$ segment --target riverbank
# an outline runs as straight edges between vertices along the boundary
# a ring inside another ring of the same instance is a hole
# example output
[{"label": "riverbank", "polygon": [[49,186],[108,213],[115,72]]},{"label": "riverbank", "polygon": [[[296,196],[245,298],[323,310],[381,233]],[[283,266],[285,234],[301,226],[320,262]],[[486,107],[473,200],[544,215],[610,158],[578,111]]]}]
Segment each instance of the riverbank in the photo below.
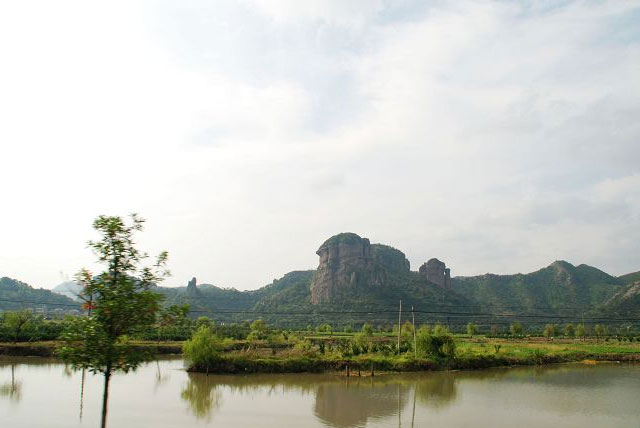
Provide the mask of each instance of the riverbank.
[{"label": "riverbank", "polygon": [[[463,370],[499,367],[539,365],[583,361],[629,361],[640,362],[640,346],[638,342],[582,340],[550,340],[538,338],[510,339],[496,339],[480,337],[471,339],[458,337],[456,341],[457,348],[456,357],[452,359],[420,358],[414,356],[411,352],[400,355],[377,353],[368,353],[355,356],[349,356],[335,350],[322,353],[316,350],[304,350],[292,348],[243,347],[233,343],[210,367],[192,367],[189,371],[216,373],[261,373],[342,372],[354,376],[369,376],[378,372],[402,372],[444,370]],[[0,355],[54,357],[61,342],[42,342],[0,343]],[[132,346],[156,355],[181,355],[183,342],[135,342]]]},{"label": "riverbank", "polygon": [[376,352],[350,356],[336,350],[321,352],[315,350],[284,349],[280,350],[256,348],[244,351],[224,351],[215,362],[206,367],[191,367],[189,371],[216,373],[287,373],[310,372],[334,372],[339,371],[351,375],[369,375],[376,372],[401,372],[443,370],[464,370],[497,367],[526,366],[585,361],[640,361],[640,343],[623,341],[571,340],[551,340],[536,338],[513,339],[471,338],[457,337],[455,358],[420,358],[409,352],[399,355]]},{"label": "riverbank", "polygon": [[617,361],[640,362],[640,353],[609,353],[576,352],[564,354],[556,354],[540,352],[532,355],[515,356],[496,354],[459,355],[449,360],[439,360],[427,358],[417,358],[410,355],[393,356],[363,355],[351,358],[301,355],[297,356],[275,356],[243,355],[235,353],[222,355],[215,363],[206,368],[200,367],[191,367],[188,371],[227,374],[272,373],[305,373],[341,372],[349,376],[370,376],[380,372],[404,372],[450,370],[474,370],[491,368],[542,365],[586,361],[593,362],[612,362]]}]

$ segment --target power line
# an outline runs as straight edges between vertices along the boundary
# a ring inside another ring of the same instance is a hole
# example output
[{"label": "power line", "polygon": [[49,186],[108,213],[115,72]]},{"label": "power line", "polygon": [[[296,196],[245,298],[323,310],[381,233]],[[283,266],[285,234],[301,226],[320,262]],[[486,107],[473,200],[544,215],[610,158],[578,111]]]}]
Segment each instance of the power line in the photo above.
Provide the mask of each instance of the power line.
[{"label": "power line", "polygon": [[[414,310],[419,314],[449,317],[481,318],[490,317],[496,319],[490,323],[495,324],[501,319],[539,319],[588,321],[593,322],[640,322],[640,317],[620,317],[600,316],[585,317],[554,314],[538,314],[524,313],[520,314],[508,313],[470,312],[457,312],[442,310],[427,311],[423,310]],[[367,316],[386,315],[391,318],[396,315],[396,310],[326,310],[297,312],[293,311],[244,310],[230,310],[200,309],[192,308],[189,313],[204,313],[216,315],[263,315],[293,317],[303,316],[307,317],[329,315],[362,315]],[[0,298],[0,302],[5,302],[57,307],[72,307],[81,309],[81,303],[74,304],[68,303],[46,302]],[[451,305],[447,307],[477,307],[480,305]]]}]

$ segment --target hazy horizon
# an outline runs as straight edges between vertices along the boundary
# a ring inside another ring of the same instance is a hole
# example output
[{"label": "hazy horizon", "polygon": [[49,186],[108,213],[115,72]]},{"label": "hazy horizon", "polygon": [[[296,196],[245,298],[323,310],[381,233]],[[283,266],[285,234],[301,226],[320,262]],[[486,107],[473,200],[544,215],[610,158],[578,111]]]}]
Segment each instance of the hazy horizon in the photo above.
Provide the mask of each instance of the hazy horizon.
[{"label": "hazy horizon", "polygon": [[185,285],[193,275],[201,282],[243,290],[259,288],[293,270],[316,269],[318,246],[331,235],[349,231],[404,251],[413,269],[434,256],[445,262],[454,276],[535,271],[557,260],[588,264],[616,276],[640,270],[640,1],[485,2],[343,1],[248,0],[211,2],[140,1],[97,3],[80,1],[0,3],[0,100],[1,218],[0,273],[37,287],[52,288],[84,267],[96,269],[85,241],[95,237],[90,225],[96,216],[138,213],[148,221],[139,238],[140,248],[153,254],[167,249],[172,276],[163,286]]}]

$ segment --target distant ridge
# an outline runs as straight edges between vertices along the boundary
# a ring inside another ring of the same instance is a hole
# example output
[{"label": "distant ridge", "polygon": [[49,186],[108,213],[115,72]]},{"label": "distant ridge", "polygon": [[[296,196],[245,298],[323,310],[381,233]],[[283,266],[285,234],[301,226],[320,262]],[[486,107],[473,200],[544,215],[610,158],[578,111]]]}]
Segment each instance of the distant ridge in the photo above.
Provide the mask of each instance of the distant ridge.
[{"label": "distant ridge", "polygon": [[[480,310],[516,314],[534,314],[542,311],[546,314],[594,314],[621,313],[620,304],[625,309],[640,309],[640,303],[635,297],[639,287],[632,288],[628,282],[640,277],[640,272],[615,277],[587,264],[574,265],[564,260],[555,261],[548,266],[530,273],[509,275],[488,274],[475,276],[451,276],[444,262],[434,258],[423,264],[418,271],[412,271],[403,252],[387,245],[374,244],[354,233],[347,232],[332,236],[323,242],[318,249],[319,263],[317,270],[293,271],[257,290],[241,291],[204,284],[197,285],[198,295],[187,287],[169,288],[157,287],[170,303],[189,302],[197,313],[215,317],[225,311],[232,313],[236,320],[248,319],[250,313],[260,313],[266,319],[282,321],[287,313],[307,313],[312,321],[316,312],[342,311],[341,322],[349,323],[349,311],[393,311],[399,300],[425,311],[441,310],[474,312]],[[281,315],[271,317],[275,312]]]},{"label": "distant ridge", "polygon": [[0,310],[5,311],[28,308],[41,310],[42,309],[60,309],[67,310],[80,309],[80,305],[67,297],[54,293],[50,290],[42,289],[36,289],[23,282],[3,276],[0,280]]}]

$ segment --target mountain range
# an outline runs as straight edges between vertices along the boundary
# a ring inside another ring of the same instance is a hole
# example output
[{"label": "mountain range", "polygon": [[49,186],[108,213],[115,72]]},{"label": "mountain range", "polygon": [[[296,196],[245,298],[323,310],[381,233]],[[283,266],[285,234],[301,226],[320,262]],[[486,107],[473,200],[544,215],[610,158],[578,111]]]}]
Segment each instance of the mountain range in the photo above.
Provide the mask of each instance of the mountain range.
[{"label": "mountain range", "polygon": [[435,258],[429,260],[414,271],[402,251],[383,244],[371,244],[369,240],[352,233],[341,233],[330,238],[318,248],[319,264],[316,270],[293,271],[257,290],[242,291],[205,284],[198,285],[194,277],[186,287],[158,288],[168,303],[190,303],[194,314],[206,315],[223,321],[250,319],[260,316],[269,321],[296,325],[329,321],[346,324],[373,321],[379,324],[389,324],[397,320],[400,299],[407,314],[414,307],[420,322],[445,322],[460,325],[470,321],[487,324],[508,322],[519,317],[534,323],[575,321],[614,322],[613,317],[635,320],[640,318],[640,272],[615,277],[587,264],[575,266],[565,261],[555,261],[545,268],[526,274],[502,275],[452,276],[445,263]]},{"label": "mountain range", "polygon": [[[258,318],[284,325],[314,324],[324,322],[361,324],[365,320],[387,325],[397,321],[400,300],[407,315],[414,308],[417,322],[446,322],[454,325],[470,321],[487,324],[505,322],[520,317],[539,323],[586,319],[611,321],[615,318],[636,320],[640,311],[640,272],[614,277],[594,267],[582,264],[575,266],[565,261],[556,261],[537,271],[525,274],[506,275],[452,276],[445,263],[435,258],[428,260],[416,270],[411,270],[409,262],[402,251],[383,244],[371,244],[368,239],[352,233],[341,233],[326,240],[316,252],[319,257],[318,269],[293,271],[257,290],[243,291],[206,284],[198,284],[195,277],[184,287],[155,287],[165,298],[166,304],[190,303],[193,316],[205,315],[224,322]],[[3,277],[0,281],[0,310],[19,307],[4,298],[13,296],[17,300],[46,302],[68,308],[79,290],[73,282],[60,284],[52,291],[34,289],[18,281]]]}]

